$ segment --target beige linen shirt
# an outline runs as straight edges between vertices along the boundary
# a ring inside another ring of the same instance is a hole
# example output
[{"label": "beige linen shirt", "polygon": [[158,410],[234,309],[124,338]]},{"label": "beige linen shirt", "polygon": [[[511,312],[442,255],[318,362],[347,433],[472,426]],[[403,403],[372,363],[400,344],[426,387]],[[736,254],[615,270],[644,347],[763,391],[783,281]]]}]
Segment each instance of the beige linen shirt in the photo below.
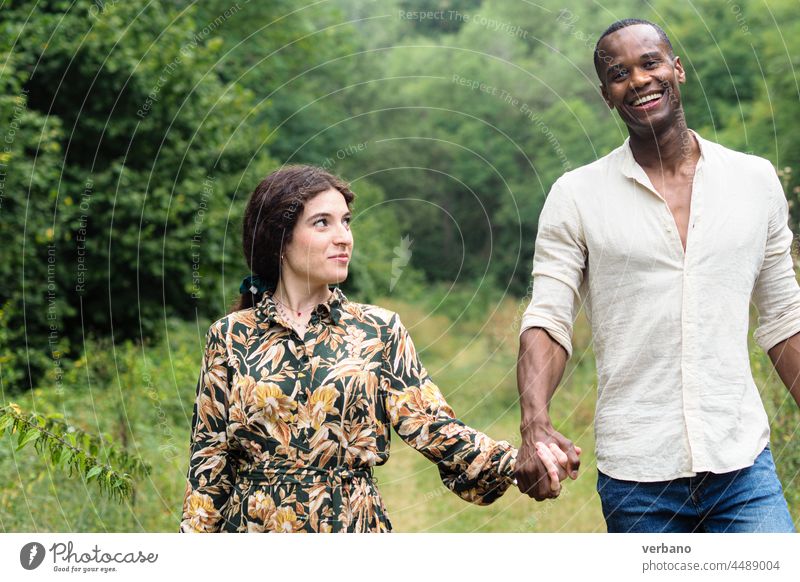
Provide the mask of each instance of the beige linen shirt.
[{"label": "beige linen shirt", "polygon": [[748,347],[749,307],[751,297],[760,314],[754,339],[765,350],[800,331],[800,294],[790,252],[793,236],[788,226],[788,206],[779,180],[769,161],[730,150],[696,136],[702,151],[693,182],[687,246],[685,253],[671,212],[633,156],[628,141],[607,156],[562,176],[552,187],[541,213],[534,257],[532,299],[522,319],[522,331],[532,327],[543,328],[572,355],[572,324],[582,304],[590,320],[598,375],[598,395],[595,424],[598,470],[617,479],[651,482],[691,476],[704,471],[723,473],[750,466],[769,440],[768,420],[750,369]]}]

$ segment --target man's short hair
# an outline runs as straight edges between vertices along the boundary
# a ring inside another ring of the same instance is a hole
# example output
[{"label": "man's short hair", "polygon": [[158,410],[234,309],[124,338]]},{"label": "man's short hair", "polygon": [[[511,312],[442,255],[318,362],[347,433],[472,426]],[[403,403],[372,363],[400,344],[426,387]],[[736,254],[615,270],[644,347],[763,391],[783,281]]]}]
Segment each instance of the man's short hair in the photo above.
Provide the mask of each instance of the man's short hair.
[{"label": "man's short hair", "polygon": [[603,59],[600,54],[599,46],[603,39],[609,35],[619,30],[629,26],[642,24],[650,26],[655,29],[661,39],[668,47],[670,56],[674,56],[672,44],[666,33],[661,27],[654,23],[647,20],[634,18],[629,18],[616,21],[609,26],[600,36],[595,46],[594,53],[594,65],[599,77],[601,63]]}]

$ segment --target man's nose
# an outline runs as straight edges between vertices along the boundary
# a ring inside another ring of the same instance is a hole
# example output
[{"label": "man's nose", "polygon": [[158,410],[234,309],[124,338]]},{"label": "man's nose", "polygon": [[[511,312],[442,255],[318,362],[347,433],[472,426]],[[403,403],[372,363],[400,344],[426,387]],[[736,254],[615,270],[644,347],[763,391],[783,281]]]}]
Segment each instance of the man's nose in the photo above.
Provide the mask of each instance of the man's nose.
[{"label": "man's nose", "polygon": [[649,72],[639,67],[633,67],[631,74],[631,83],[634,88],[641,88],[646,86],[650,81],[651,77]]}]

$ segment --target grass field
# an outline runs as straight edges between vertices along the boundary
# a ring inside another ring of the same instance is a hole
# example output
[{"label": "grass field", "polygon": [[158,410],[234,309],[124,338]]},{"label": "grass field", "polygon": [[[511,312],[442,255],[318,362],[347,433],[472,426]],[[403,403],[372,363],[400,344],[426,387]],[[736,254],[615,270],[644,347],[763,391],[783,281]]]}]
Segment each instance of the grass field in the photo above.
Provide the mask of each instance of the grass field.
[{"label": "grass field", "polygon": [[[104,499],[93,485],[51,470],[28,447],[16,453],[8,435],[0,441],[0,528],[5,532],[30,531],[177,531],[188,457],[189,427],[204,330],[193,324],[172,322],[168,339],[153,347],[90,345],[86,358],[65,374],[63,384],[35,390],[28,395],[3,398],[41,413],[58,413],[88,431],[107,434],[152,465],[152,474],[137,484],[134,500],[123,505]],[[554,399],[551,414],[557,429],[583,447],[581,477],[566,483],[560,499],[538,503],[512,489],[492,506],[478,508],[459,499],[441,484],[436,467],[393,435],[391,459],[375,473],[396,532],[604,532],[605,528],[595,487],[596,474],[592,421],[595,403],[596,381],[588,324],[580,317],[575,328],[574,353],[563,382]],[[433,315],[419,306],[388,300],[379,303],[400,313],[421,354],[421,359],[461,420],[493,437],[519,445],[515,364],[518,345],[518,320],[525,303],[507,297],[488,312],[454,321],[442,315]],[[773,451],[796,524],[800,521],[800,453],[798,449],[800,413],[773,372],[766,356],[754,348],[751,363],[773,425]]]}]

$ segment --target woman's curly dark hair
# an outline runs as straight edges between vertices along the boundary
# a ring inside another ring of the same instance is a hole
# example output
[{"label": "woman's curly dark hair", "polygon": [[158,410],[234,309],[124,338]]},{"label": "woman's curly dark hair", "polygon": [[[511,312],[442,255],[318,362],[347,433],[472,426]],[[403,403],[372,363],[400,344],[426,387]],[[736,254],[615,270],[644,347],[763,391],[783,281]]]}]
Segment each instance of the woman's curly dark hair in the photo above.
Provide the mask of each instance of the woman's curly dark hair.
[{"label": "woman's curly dark hair", "polygon": [[[268,289],[275,290],[280,274],[280,259],[284,246],[291,242],[294,228],[307,202],[318,194],[333,188],[341,193],[349,207],[355,197],[346,182],[321,168],[309,165],[293,165],[284,167],[270,174],[259,183],[250,198],[245,211],[243,223],[243,251],[252,275],[257,276]],[[253,294],[249,290],[241,295],[237,310],[249,308],[259,302],[262,294]]]}]

